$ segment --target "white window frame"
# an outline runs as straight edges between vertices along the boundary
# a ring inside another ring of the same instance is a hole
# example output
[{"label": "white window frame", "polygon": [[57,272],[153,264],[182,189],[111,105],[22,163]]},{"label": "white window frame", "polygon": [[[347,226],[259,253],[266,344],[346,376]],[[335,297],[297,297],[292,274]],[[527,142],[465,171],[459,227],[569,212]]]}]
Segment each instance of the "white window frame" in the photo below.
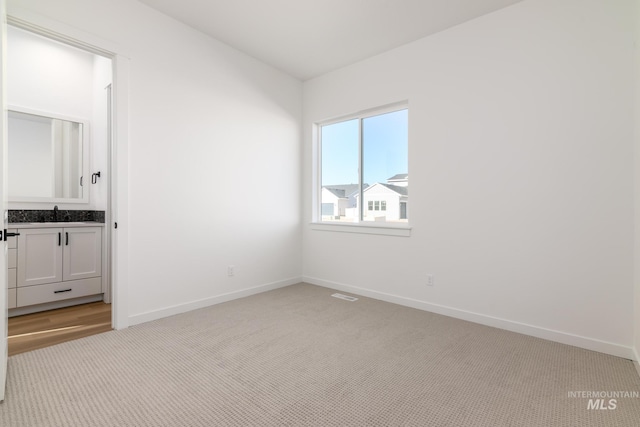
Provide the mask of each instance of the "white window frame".
[{"label": "white window frame", "polygon": [[[359,144],[358,148],[359,170],[359,195],[363,198],[362,166],[363,159],[362,154],[362,121],[367,118],[403,110],[409,110],[408,100],[375,108],[365,110],[355,113],[317,122],[313,126],[313,138],[314,152],[313,159],[314,165],[313,169],[312,190],[313,197],[312,206],[312,220],[310,225],[311,230],[385,235],[392,236],[407,237],[411,236],[411,227],[409,222],[403,223],[388,223],[378,224],[371,222],[355,222],[351,223],[331,222],[322,222],[321,209],[322,205],[321,201],[322,185],[321,177],[322,165],[322,159],[321,130],[323,126],[339,123],[355,119],[359,119],[359,130],[358,134]],[[359,205],[358,218],[362,218],[367,208],[363,199]]]}]

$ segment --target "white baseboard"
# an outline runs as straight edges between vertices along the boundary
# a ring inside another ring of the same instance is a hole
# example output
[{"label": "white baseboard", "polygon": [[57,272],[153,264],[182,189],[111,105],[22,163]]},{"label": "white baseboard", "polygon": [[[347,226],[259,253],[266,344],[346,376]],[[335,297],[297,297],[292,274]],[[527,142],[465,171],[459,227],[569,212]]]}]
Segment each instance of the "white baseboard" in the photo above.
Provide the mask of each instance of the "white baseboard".
[{"label": "white baseboard", "polygon": [[634,365],[639,376],[640,378],[640,355],[637,348],[634,347],[633,349],[634,357]]},{"label": "white baseboard", "polygon": [[53,310],[77,305],[90,303],[94,302],[103,301],[103,294],[75,298],[67,300],[58,301],[30,306],[13,308],[8,311],[8,317],[12,317],[35,313],[38,312]]},{"label": "white baseboard", "polygon": [[599,352],[637,361],[639,360],[634,348],[586,337],[538,327],[526,324],[476,313],[405,297],[381,292],[307,276],[303,276],[304,282],[324,287],[410,307],[472,322],[561,343]]},{"label": "white baseboard", "polygon": [[198,309],[222,303],[260,293],[296,284],[302,281],[301,276],[269,283],[237,291],[219,295],[212,297],[173,306],[157,310],[147,312],[135,315],[129,316],[129,326],[143,323]]}]

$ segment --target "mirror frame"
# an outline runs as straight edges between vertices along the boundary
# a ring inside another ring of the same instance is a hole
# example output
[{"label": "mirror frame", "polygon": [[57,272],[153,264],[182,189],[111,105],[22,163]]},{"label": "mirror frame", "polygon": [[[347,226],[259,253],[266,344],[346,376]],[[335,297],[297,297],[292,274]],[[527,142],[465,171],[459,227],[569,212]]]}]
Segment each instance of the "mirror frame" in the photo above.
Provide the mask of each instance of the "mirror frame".
[{"label": "mirror frame", "polygon": [[[14,202],[41,203],[58,203],[62,204],[66,203],[85,204],[89,204],[89,197],[91,180],[89,178],[89,164],[91,145],[89,127],[89,120],[81,118],[53,113],[21,107],[13,105],[7,105],[7,112],[13,112],[29,114],[48,118],[74,122],[82,124],[82,147],[83,151],[82,156],[82,175],[83,179],[82,192],[82,198],[33,197],[23,196],[8,196],[8,202]],[[11,142],[7,140],[7,146]]]}]

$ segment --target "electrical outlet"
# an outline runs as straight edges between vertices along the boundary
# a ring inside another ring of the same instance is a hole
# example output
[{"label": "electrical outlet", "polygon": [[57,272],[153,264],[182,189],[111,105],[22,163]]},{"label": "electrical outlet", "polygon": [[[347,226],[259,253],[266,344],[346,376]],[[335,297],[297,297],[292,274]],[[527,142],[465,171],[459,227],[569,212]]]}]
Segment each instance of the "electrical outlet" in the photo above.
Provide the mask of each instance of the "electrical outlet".
[{"label": "electrical outlet", "polygon": [[229,265],[228,268],[227,272],[229,277],[231,277],[235,275],[235,266],[233,265]]},{"label": "electrical outlet", "polygon": [[427,286],[434,286],[434,276],[432,275],[427,275],[427,279],[426,282]]}]

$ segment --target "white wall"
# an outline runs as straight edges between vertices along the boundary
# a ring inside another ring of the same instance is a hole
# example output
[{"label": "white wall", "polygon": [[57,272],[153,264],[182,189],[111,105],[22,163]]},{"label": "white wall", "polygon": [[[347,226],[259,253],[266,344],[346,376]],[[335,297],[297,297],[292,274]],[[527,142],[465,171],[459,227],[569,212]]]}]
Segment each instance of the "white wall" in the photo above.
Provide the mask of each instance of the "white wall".
[{"label": "white wall", "polygon": [[[91,155],[89,173],[106,168],[107,154],[106,123],[106,97],[96,87],[104,87],[111,79],[111,61],[81,50],[61,44],[14,27],[9,27],[7,39],[7,99],[8,105],[86,120],[90,123],[89,127],[90,149]],[[106,209],[106,185],[103,180],[96,185],[89,185],[90,177],[84,177],[84,190],[90,191],[88,204],[55,203],[62,209],[75,209],[102,210]],[[10,202],[9,209],[53,209],[53,203],[36,203]],[[16,194],[10,182],[9,194]],[[22,159],[16,163],[10,159],[11,165],[21,164]]]},{"label": "white wall", "polygon": [[69,116],[89,118],[92,107],[92,86],[93,62],[91,54],[53,42],[20,29],[9,26],[7,33],[8,42],[7,47],[7,103],[11,105]]},{"label": "white wall", "polygon": [[[108,170],[108,157],[109,153],[108,146],[108,94],[106,87],[112,83],[112,64],[111,60],[94,54],[93,59],[92,98],[92,126],[91,133],[92,145],[89,174],[100,172],[101,176],[97,179],[97,183],[90,185],[92,199],[96,210],[107,210],[108,188],[109,171]],[[87,183],[91,181],[91,177],[88,177]]]},{"label": "white wall", "polygon": [[[130,320],[133,324],[224,299],[226,294],[241,295],[260,285],[278,286],[299,280],[301,272],[300,185],[300,140],[301,86],[300,82],[133,0],[98,0],[88,3],[82,0],[10,0],[8,9],[25,8],[123,47],[130,56],[129,92],[129,254],[128,303]],[[235,265],[235,277],[227,277],[227,265]]]},{"label": "white wall", "polygon": [[[309,281],[628,357],[633,343],[633,110],[634,0],[529,0],[304,83],[304,223],[311,221],[312,124],[320,120],[409,99],[409,129],[410,219],[413,230],[410,238],[326,232],[304,227],[304,276]],[[434,274],[435,287],[426,287],[426,274]]]},{"label": "white wall", "polygon": [[635,0],[636,7],[634,16],[636,20],[636,34],[635,71],[634,75],[635,79],[635,112],[634,116],[635,120],[635,189],[634,193],[635,197],[635,254],[634,259],[635,265],[634,288],[634,348],[635,352],[636,368],[640,375],[640,257],[640,169],[640,0]]}]

